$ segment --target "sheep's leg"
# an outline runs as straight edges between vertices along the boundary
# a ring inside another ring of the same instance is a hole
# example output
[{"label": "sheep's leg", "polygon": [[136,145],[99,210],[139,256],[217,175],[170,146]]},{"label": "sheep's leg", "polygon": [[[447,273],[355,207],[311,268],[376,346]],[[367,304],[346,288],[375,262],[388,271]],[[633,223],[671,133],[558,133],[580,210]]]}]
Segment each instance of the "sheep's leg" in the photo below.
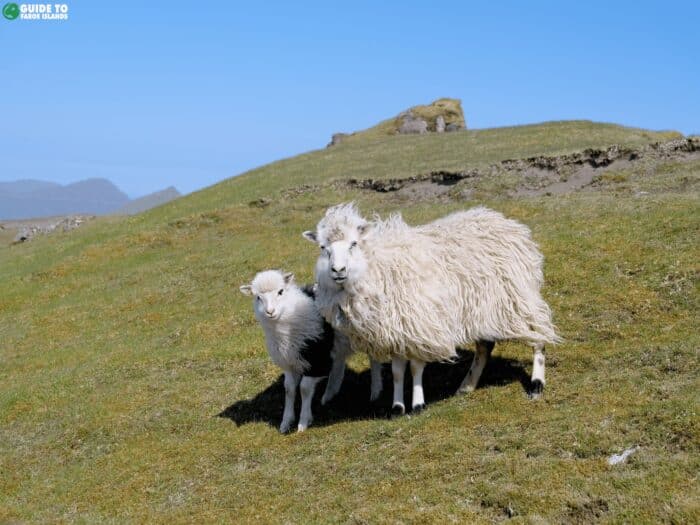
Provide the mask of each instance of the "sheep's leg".
[{"label": "sheep's leg", "polygon": [[300,375],[291,371],[285,371],[284,385],[285,389],[285,401],[282,422],[279,428],[280,432],[285,433],[289,431],[294,420],[294,409],[297,385],[299,385]]},{"label": "sheep's leg", "polygon": [[401,415],[405,414],[404,393],[404,376],[406,368],[407,360],[400,357],[394,357],[392,360],[392,365],[393,387],[394,391],[393,396],[392,415]]},{"label": "sheep's leg", "polygon": [[333,399],[339,391],[343,380],[345,369],[345,362],[344,358],[340,356],[336,356],[333,361],[331,369],[328,378],[327,385],[321,400],[322,405],[324,405]]},{"label": "sheep's leg", "polygon": [[313,420],[312,409],[312,403],[315,390],[317,384],[322,378],[304,376],[301,380],[300,388],[301,398],[301,411],[298,426],[298,431],[303,432],[309,427]]},{"label": "sheep's leg", "polygon": [[468,393],[475,390],[495,343],[492,341],[477,341],[475,355],[469,371],[458,390],[458,393]]},{"label": "sheep's leg", "polygon": [[545,384],[545,352],[543,344],[538,344],[534,346],[533,370],[531,378],[531,387],[529,395],[530,399],[538,399],[542,397]]},{"label": "sheep's leg", "polygon": [[412,403],[412,411],[416,413],[422,411],[425,407],[424,393],[423,389],[422,380],[423,371],[425,367],[425,362],[411,359],[410,362],[410,366],[413,380]]},{"label": "sheep's leg", "polygon": [[376,401],[381,395],[382,389],[381,363],[371,358],[370,359],[371,385],[370,400],[372,402]]}]

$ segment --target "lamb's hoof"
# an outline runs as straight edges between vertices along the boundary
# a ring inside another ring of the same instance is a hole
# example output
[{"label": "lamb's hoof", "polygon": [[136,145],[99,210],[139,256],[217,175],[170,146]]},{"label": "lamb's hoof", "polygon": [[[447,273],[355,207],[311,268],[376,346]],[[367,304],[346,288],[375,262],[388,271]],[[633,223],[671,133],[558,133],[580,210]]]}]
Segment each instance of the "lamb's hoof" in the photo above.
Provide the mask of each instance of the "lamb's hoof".
[{"label": "lamb's hoof", "polygon": [[308,427],[310,423],[305,425],[305,424],[298,423],[297,432],[304,432]]},{"label": "lamb's hoof", "polygon": [[531,385],[529,395],[529,399],[535,400],[539,399],[543,396],[544,388],[544,384],[540,379],[536,379],[531,382]]},{"label": "lamb's hoof", "polygon": [[291,424],[287,425],[281,425],[279,428],[279,432],[282,434],[287,434],[290,432],[291,428]]},{"label": "lamb's hoof", "polygon": [[412,408],[412,413],[414,414],[418,414],[425,410],[426,409],[426,405],[424,404],[419,404],[413,407]]},{"label": "lamb's hoof", "polygon": [[405,413],[405,409],[404,405],[396,403],[392,406],[390,417],[392,417],[391,418],[403,416]]}]

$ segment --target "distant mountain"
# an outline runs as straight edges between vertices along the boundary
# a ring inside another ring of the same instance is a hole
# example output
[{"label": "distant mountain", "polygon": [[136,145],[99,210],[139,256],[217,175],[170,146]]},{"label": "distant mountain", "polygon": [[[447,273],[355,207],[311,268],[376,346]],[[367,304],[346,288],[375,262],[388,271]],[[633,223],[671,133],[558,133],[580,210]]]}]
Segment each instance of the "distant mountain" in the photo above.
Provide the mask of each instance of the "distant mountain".
[{"label": "distant mountain", "polygon": [[176,189],[171,187],[147,196],[132,200],[109,180],[100,178],[93,178],[66,185],[36,180],[22,180],[10,182],[0,182],[0,219],[12,220],[78,214],[90,214],[99,215],[115,213],[126,214],[137,213],[166,202],[180,196]]},{"label": "distant mountain", "polygon": [[181,196],[181,193],[175,188],[171,186],[163,190],[132,200],[113,213],[123,215],[130,215],[139,213],[160,205],[164,204]]}]

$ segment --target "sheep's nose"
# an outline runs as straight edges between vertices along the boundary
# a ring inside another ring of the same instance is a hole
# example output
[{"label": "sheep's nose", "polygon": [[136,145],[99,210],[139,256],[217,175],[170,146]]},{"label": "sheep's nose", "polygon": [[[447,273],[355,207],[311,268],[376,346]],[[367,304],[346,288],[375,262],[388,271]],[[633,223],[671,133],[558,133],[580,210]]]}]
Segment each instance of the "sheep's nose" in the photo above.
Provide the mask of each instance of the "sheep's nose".
[{"label": "sheep's nose", "polygon": [[332,267],[332,271],[335,273],[342,273],[346,271],[346,267],[341,267],[343,268],[338,269],[334,267]]},{"label": "sheep's nose", "polygon": [[267,316],[272,317],[274,313],[274,310],[268,309],[266,309],[265,312]]}]

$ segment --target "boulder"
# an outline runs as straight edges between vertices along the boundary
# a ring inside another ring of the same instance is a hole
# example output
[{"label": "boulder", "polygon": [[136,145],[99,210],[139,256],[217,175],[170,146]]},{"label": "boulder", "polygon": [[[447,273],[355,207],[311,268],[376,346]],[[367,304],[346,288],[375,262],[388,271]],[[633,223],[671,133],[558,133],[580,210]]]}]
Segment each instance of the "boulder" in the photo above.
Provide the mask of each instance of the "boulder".
[{"label": "boulder", "polygon": [[331,142],[326,146],[329,147],[334,146],[340,144],[345,138],[349,136],[349,134],[345,133],[334,133],[332,136]]},{"label": "boulder", "polygon": [[428,123],[424,120],[416,116],[410,111],[409,111],[399,116],[401,123],[398,129],[398,133],[403,134],[423,134],[428,132]]},{"label": "boulder", "polygon": [[438,133],[443,133],[445,130],[445,120],[443,116],[442,115],[438,115],[436,119],[436,127],[435,131]]}]

